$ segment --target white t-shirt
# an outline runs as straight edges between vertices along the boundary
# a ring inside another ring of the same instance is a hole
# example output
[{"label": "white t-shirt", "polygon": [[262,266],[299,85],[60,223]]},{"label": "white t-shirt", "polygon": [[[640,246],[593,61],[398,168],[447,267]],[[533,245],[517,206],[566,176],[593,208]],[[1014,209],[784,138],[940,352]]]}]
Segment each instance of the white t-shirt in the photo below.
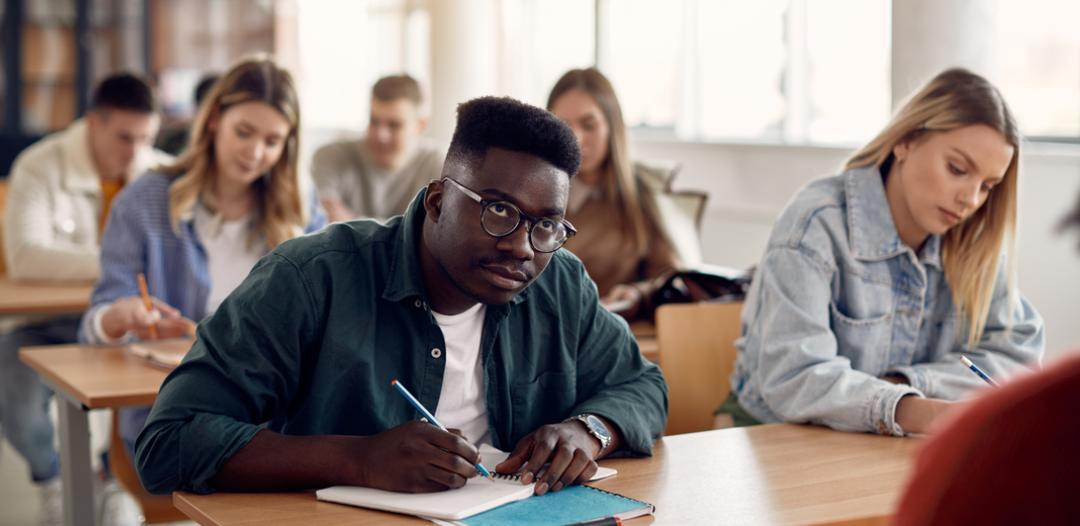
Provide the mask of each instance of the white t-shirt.
[{"label": "white t-shirt", "polygon": [[249,243],[250,225],[250,216],[228,221],[222,220],[220,215],[212,213],[202,206],[196,206],[194,217],[195,230],[207,256],[210,281],[210,291],[208,295],[206,310],[207,315],[213,313],[223,301],[245,278],[258,260],[266,251],[266,246],[260,235]]},{"label": "white t-shirt", "polygon": [[[245,278],[258,260],[267,251],[261,235],[248,244],[250,216],[230,221],[223,221],[220,215],[214,214],[197,203],[194,207],[194,227],[207,256],[210,285],[205,314],[209,316],[219,307],[221,303]],[[108,308],[100,308],[95,311],[92,321],[93,330],[98,340],[105,343],[118,343],[123,338],[110,338],[105,332],[103,326],[103,318]]]},{"label": "white t-shirt", "polygon": [[485,304],[480,303],[461,313],[450,316],[431,311],[443,334],[445,345],[445,367],[439,401],[434,416],[446,427],[460,429],[470,443],[478,446],[484,443],[491,443],[487,414],[480,348],[486,308]]}]

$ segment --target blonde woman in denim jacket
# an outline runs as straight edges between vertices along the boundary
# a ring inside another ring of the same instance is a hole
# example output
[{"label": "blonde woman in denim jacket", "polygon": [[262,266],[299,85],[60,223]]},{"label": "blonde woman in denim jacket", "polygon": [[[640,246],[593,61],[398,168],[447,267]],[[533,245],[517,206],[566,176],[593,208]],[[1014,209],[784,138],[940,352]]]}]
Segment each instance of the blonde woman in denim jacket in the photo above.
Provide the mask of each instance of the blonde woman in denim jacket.
[{"label": "blonde woman in denim jacket", "polygon": [[1020,134],[999,91],[982,77],[957,68],[941,73],[903,106],[883,132],[850,159],[843,174],[811,183],[797,194],[776,223],[744,308],[731,396],[720,410],[732,413],[737,424],[778,421],[819,424],[840,430],[899,435],[922,432],[971,390],[984,387],[984,382],[960,363],[965,355],[993,377],[1004,377],[1039,360],[1045,344],[1041,316],[1016,292],[1014,261]]}]

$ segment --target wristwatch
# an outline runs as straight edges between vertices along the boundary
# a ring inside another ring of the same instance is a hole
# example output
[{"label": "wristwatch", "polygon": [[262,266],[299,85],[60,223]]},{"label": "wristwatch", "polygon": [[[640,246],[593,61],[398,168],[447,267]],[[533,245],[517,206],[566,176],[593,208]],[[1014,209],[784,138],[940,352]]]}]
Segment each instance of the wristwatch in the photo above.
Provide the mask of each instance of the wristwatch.
[{"label": "wristwatch", "polygon": [[583,423],[590,434],[599,440],[601,447],[600,452],[605,451],[611,443],[612,437],[611,433],[602,421],[594,415],[590,414],[579,414],[567,419],[566,422],[577,420]]}]

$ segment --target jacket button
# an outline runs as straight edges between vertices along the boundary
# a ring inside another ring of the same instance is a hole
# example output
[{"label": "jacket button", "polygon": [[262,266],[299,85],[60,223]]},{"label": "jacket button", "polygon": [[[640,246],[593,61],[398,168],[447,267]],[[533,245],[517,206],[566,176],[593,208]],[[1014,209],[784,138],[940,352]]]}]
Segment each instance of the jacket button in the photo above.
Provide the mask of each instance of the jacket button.
[{"label": "jacket button", "polygon": [[431,351],[431,356],[435,359],[437,359],[441,357],[442,353],[442,351],[438,348],[433,348]]}]

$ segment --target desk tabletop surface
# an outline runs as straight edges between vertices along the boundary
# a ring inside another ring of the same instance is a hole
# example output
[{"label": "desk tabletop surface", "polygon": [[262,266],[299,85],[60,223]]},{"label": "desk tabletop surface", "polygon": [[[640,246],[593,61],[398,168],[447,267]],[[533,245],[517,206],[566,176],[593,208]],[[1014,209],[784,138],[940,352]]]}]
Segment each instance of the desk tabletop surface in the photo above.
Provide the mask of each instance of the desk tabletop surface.
[{"label": "desk tabletop surface", "polygon": [[[910,466],[917,439],[837,432],[818,427],[777,424],[664,437],[657,443],[652,459],[610,459],[602,464],[619,469],[617,477],[593,483],[598,487],[655,504],[656,516],[628,521],[628,525],[653,523],[660,524],[788,524],[856,522],[877,522],[892,513]],[[297,523],[312,526],[335,524],[431,524],[418,518],[316,501],[313,492],[258,494],[230,494],[198,495],[179,492],[174,494],[174,505],[202,525],[271,525]]]},{"label": "desk tabletop surface", "polygon": [[[147,405],[151,405],[168,371],[151,365],[147,360],[134,356],[119,345],[102,346],[61,345],[26,348],[20,352],[20,359],[46,379],[51,386],[62,391],[69,397],[92,409]],[[655,346],[655,337],[646,336],[648,343],[641,349],[646,358],[656,361],[657,350],[647,345]],[[649,324],[641,324],[643,331],[654,331]]]},{"label": "desk tabletop surface", "polygon": [[44,378],[49,385],[63,392],[69,398],[78,401],[89,409],[151,405],[168,371],[151,365],[147,360],[133,355],[120,346],[94,346],[64,345],[25,348],[20,351],[20,359]]},{"label": "desk tabletop surface", "polygon": [[0,275],[0,315],[23,314],[54,314],[77,313],[84,311],[88,307],[93,283],[69,283],[53,284],[26,282],[15,282],[6,275]]}]

